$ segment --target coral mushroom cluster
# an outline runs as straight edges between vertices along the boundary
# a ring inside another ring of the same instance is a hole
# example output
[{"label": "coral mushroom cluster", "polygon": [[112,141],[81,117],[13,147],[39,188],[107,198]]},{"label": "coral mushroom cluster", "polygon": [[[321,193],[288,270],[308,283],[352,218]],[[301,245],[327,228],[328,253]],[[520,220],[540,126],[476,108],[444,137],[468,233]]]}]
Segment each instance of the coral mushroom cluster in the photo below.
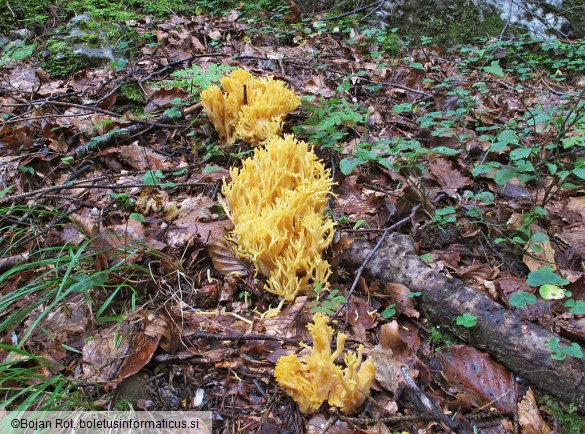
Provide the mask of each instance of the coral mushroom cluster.
[{"label": "coral mushroom cluster", "polygon": [[334,233],[334,223],[330,217],[324,215],[332,184],[330,173],[305,142],[296,140],[291,134],[283,137],[274,137],[266,142],[265,146],[255,149],[254,157],[245,160],[241,169],[231,168],[231,183],[224,183],[222,190],[234,228],[229,238],[236,244],[237,254],[253,263],[257,271],[268,277],[266,289],[286,301],[292,301],[298,294],[305,293],[310,286],[318,284],[325,289],[331,272],[328,262],[321,258],[321,253],[331,244]]},{"label": "coral mushroom cluster", "polygon": [[217,86],[211,86],[201,93],[201,102],[204,109],[223,141],[228,144],[232,144],[237,140],[242,140],[249,143],[258,143],[281,133],[283,126],[283,121],[287,114],[296,109],[300,104],[300,100],[296,94],[286,87],[285,83],[270,76],[258,78],[253,77],[249,72],[239,68],[221,80],[223,91]]},{"label": "coral mushroom cluster", "polygon": [[297,355],[282,356],[276,363],[275,374],[276,380],[299,405],[301,411],[305,413],[315,411],[326,400],[332,405],[339,407],[344,413],[349,414],[353,412],[363,404],[375,375],[375,363],[370,359],[362,363],[363,351],[363,345],[359,346],[357,355],[349,351],[345,356],[345,370],[333,362],[342,354],[346,338],[345,334],[341,333],[337,334],[336,350],[332,354],[330,345],[334,329],[327,325],[329,319],[324,315],[318,313],[313,316],[313,324],[308,325],[309,332],[313,338],[313,347],[310,354],[299,359]]}]

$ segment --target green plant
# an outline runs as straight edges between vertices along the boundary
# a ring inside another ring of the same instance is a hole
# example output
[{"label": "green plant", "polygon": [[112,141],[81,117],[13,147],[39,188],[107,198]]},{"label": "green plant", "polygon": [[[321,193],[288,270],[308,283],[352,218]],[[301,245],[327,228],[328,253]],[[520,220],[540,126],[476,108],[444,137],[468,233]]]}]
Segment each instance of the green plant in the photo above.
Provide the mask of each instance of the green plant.
[{"label": "green plant", "polygon": [[364,125],[366,121],[366,115],[364,109],[357,103],[352,104],[345,99],[332,98],[328,100],[321,97],[316,102],[313,97],[306,97],[302,99],[302,106],[309,114],[309,118],[303,122],[300,126],[293,127],[293,131],[302,138],[318,146],[335,150],[341,150],[341,141],[349,134],[350,130],[360,125]]},{"label": "green plant", "polygon": [[244,301],[244,304],[248,307],[250,304],[250,300],[252,295],[249,291],[243,290],[245,291],[241,291],[238,296],[239,299]]},{"label": "green plant", "polygon": [[517,308],[523,308],[527,305],[531,305],[536,304],[537,298],[534,294],[528,293],[524,291],[513,293],[509,299],[510,305]]},{"label": "green plant", "polygon": [[543,252],[542,244],[548,241],[548,236],[541,232],[533,232],[532,226],[535,221],[547,215],[549,213],[543,208],[538,206],[531,209],[531,210],[522,214],[520,221],[520,225],[515,229],[511,233],[509,237],[499,237],[494,239],[494,243],[499,244],[507,242],[518,248],[523,254],[538,253]]},{"label": "green plant", "polygon": [[166,87],[177,87],[193,94],[198,94],[203,90],[212,85],[217,85],[222,77],[237,68],[226,65],[211,64],[205,71],[198,65],[192,65],[191,67],[173,72],[173,81],[159,83]]},{"label": "green plant", "polygon": [[467,313],[461,315],[456,318],[456,324],[462,326],[466,328],[471,328],[476,326],[477,324],[477,317],[471,314]]},{"label": "green plant", "polygon": [[[81,401],[81,397],[76,391],[76,385],[64,375],[58,373],[48,379],[45,373],[58,367],[54,361],[50,361],[43,357],[36,356],[16,346],[0,344],[0,352],[9,352],[17,356],[0,363],[0,391],[3,395],[3,399],[0,405],[1,410],[11,410],[24,411],[32,409],[36,411],[53,411],[65,409],[89,407]],[[63,365],[61,369],[67,369]]]},{"label": "green plant", "polygon": [[73,51],[71,45],[64,41],[52,39],[47,42],[46,46],[48,54],[49,54],[43,64],[44,68],[54,77],[59,78],[65,78],[81,68],[81,63]]},{"label": "green plant", "polygon": [[[362,47],[369,50],[368,44],[372,45],[382,52],[391,56],[396,56],[400,54],[402,48],[400,38],[396,35],[398,28],[396,27],[391,29],[368,28],[364,29],[362,33],[367,39],[367,44],[362,42]],[[382,54],[376,51],[370,53],[372,57],[378,57],[374,53]]]},{"label": "green plant", "polygon": [[389,145],[393,141],[380,141],[372,145],[367,143],[359,144],[353,154],[353,155],[343,158],[340,162],[340,169],[343,174],[348,175],[358,166],[368,163],[375,163],[392,170],[398,170],[398,167],[393,163],[389,157],[392,151]]},{"label": "green plant", "polygon": [[333,316],[342,304],[347,304],[347,299],[342,295],[340,295],[338,289],[333,289],[328,291],[322,288],[321,284],[316,284],[314,290],[315,299],[311,303],[311,311],[313,314],[317,313],[321,313],[329,316]]},{"label": "green plant", "polygon": [[395,308],[396,304],[392,304],[388,306],[381,312],[380,316],[385,319],[387,319],[392,317],[397,314],[395,313],[397,312]]},{"label": "green plant", "polygon": [[559,424],[560,429],[559,432],[570,434],[576,434],[585,432],[585,418],[580,414],[576,405],[572,404],[566,405],[549,396],[543,396],[538,402],[543,405],[548,413],[552,414]]},{"label": "green plant", "polygon": [[414,178],[418,178],[418,174],[426,172],[426,169],[422,162],[423,157],[430,155],[441,155],[450,156],[457,155],[459,151],[441,146],[430,149],[424,148],[418,140],[409,140],[398,136],[397,138],[389,140],[382,140],[373,144],[363,143],[357,146],[356,150],[353,155],[343,158],[340,163],[340,170],[346,175],[352,172],[357,167],[361,165],[375,163],[394,171],[404,170]]},{"label": "green plant", "polygon": [[0,67],[3,67],[7,63],[11,61],[15,62],[18,61],[23,60],[29,57],[34,53],[36,46],[35,44],[26,44],[22,41],[16,40],[18,41],[11,41],[4,47],[0,53]]},{"label": "green plant", "polygon": [[152,171],[151,170],[146,172],[143,176],[144,185],[149,186],[155,187],[163,189],[173,187],[177,184],[172,182],[163,183],[159,182],[166,176],[159,170]]},{"label": "green plant", "polygon": [[583,359],[583,353],[581,347],[576,343],[571,343],[571,346],[560,346],[560,338],[551,338],[547,343],[552,353],[551,357],[556,360],[562,361],[568,356],[575,357],[573,358]]},{"label": "green plant", "polygon": [[449,206],[441,208],[435,210],[435,213],[432,218],[435,223],[440,227],[450,223],[454,223],[456,220],[456,212],[455,207]]},{"label": "green plant", "polygon": [[434,346],[435,350],[439,349],[443,347],[449,347],[455,344],[454,338],[448,333],[443,331],[438,327],[432,327],[428,339],[430,344]]},{"label": "green plant", "polygon": [[130,195],[126,193],[112,193],[110,196],[116,201],[116,205],[121,208],[124,209],[129,210],[133,210],[135,205],[135,199]]}]

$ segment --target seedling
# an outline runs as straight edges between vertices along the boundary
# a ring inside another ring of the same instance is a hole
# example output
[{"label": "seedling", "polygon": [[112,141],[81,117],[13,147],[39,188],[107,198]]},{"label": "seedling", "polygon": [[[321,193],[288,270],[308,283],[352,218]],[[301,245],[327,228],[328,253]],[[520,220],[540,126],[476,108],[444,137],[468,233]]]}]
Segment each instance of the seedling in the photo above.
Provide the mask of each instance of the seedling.
[{"label": "seedling", "polygon": [[547,343],[552,352],[551,357],[555,360],[563,361],[567,356],[575,357],[573,358],[583,359],[583,353],[581,347],[576,343],[572,343],[571,346],[560,346],[560,338],[551,338]]},{"label": "seedling", "polygon": [[396,316],[396,310],[395,308],[396,304],[391,304],[382,311],[380,315],[381,315],[382,318],[387,319],[393,317],[395,314]]},{"label": "seedling", "polygon": [[456,324],[462,326],[466,328],[471,328],[476,326],[477,324],[477,317],[471,314],[467,313],[461,315],[456,318]]},{"label": "seedling", "polygon": [[311,304],[311,313],[321,313],[329,316],[333,316],[342,304],[347,304],[347,299],[342,295],[340,295],[338,289],[333,289],[329,291],[324,290],[321,284],[316,284],[314,289],[315,295],[315,300]]}]

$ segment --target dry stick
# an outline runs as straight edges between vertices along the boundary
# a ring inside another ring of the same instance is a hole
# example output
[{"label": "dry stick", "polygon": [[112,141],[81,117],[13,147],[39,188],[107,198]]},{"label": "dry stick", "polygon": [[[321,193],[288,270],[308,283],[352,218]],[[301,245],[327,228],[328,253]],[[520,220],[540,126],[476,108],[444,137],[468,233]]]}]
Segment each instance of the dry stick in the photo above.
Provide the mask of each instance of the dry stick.
[{"label": "dry stick", "polygon": [[[190,337],[200,339],[209,339],[223,341],[229,340],[236,341],[242,340],[247,341],[251,341],[255,340],[262,341],[273,341],[284,342],[293,345],[298,345],[300,340],[282,337],[251,333],[249,334],[219,334],[200,331],[196,331],[188,336]],[[186,355],[182,354],[173,355],[167,354],[156,356],[155,360],[161,362],[172,362],[184,359]],[[189,355],[189,357],[197,357],[198,353],[197,354]]]},{"label": "dry stick", "polygon": [[[87,185],[83,183],[92,183],[101,181],[112,178],[119,178],[123,176],[130,176],[143,175],[150,170],[145,171],[141,171],[113,174],[105,175],[93,178],[73,182],[56,186],[48,187],[27,192],[20,193],[0,198],[0,206],[9,203],[17,202],[25,198],[41,195],[47,193],[64,189],[81,188],[105,188],[105,187],[92,184]],[[190,165],[183,168],[175,168],[161,169],[161,173],[168,173],[183,169],[188,170],[195,168],[195,165]],[[183,183],[181,184],[176,186],[196,186],[209,185],[209,183]],[[122,187],[110,186],[106,188],[120,188]],[[139,185],[142,187],[145,185]],[[127,187],[125,184],[124,188]]]},{"label": "dry stick", "polygon": [[123,142],[128,140],[136,135],[141,133],[147,128],[157,127],[160,128],[179,128],[183,126],[175,124],[166,124],[165,122],[181,120],[184,119],[184,113],[181,113],[181,116],[174,118],[165,114],[162,115],[157,118],[157,122],[150,122],[135,120],[137,123],[126,128],[113,130],[101,136],[95,137],[85,144],[80,146],[75,149],[74,153],[77,158],[82,157],[95,149],[99,149],[100,146],[108,146],[116,142]]},{"label": "dry stick", "polygon": [[[227,57],[227,55],[222,53],[213,53],[209,54],[198,54],[187,57],[187,58],[176,61],[164,66],[160,69],[158,69],[139,79],[126,80],[125,78],[109,92],[97,101],[98,104],[105,100],[113,94],[123,86],[135,83],[142,83],[146,82],[156,75],[160,75],[175,66],[179,64],[193,60],[197,58],[210,57]],[[126,77],[131,76],[132,70],[131,73],[127,74]]]},{"label": "dry stick", "polygon": [[[448,417],[434,404],[430,400],[418,386],[411,376],[407,367],[402,365],[401,371],[408,387],[414,394],[414,397],[411,397],[411,400],[414,399],[418,400],[423,406],[427,412],[433,415],[452,430],[458,433],[465,433],[468,431],[457,422]],[[417,405],[414,401],[413,404]]]},{"label": "dry stick", "polygon": [[338,418],[336,417],[331,417],[326,423],[320,431],[319,434],[326,434],[329,429],[337,422]]},{"label": "dry stick", "polygon": [[[31,192],[24,193],[15,196],[34,196],[54,191],[85,188],[90,189],[107,189],[116,190],[130,188],[157,187],[165,183],[161,182],[157,185],[148,185],[143,183],[135,184],[98,185],[88,184],[76,184],[62,185],[46,188]],[[205,186],[210,185],[210,183],[200,182],[195,182],[191,183],[172,183],[172,187],[186,187]],[[0,205],[11,200],[4,200],[0,199]],[[14,199],[12,195],[9,199]]]},{"label": "dry stick", "polygon": [[[342,416],[342,419],[356,424],[365,425],[373,425],[383,423],[392,425],[404,422],[426,422],[437,421],[437,417],[434,415],[420,415],[402,415],[374,418],[366,418]],[[465,418],[474,421],[478,421],[491,420],[501,418],[506,418],[512,416],[514,412],[498,411],[488,411],[482,413],[465,415]]]},{"label": "dry stick", "polygon": [[[357,271],[355,278],[346,298],[348,302],[352,295],[358,284],[364,270],[366,266],[370,260],[374,255],[390,232],[392,230],[402,225],[408,221],[412,220],[416,212],[420,208],[420,204],[413,207],[409,216],[405,217],[389,227],[385,229],[383,235],[373,249],[366,257]],[[329,321],[329,323],[344,309],[348,306],[345,303],[341,304],[335,313]]]}]

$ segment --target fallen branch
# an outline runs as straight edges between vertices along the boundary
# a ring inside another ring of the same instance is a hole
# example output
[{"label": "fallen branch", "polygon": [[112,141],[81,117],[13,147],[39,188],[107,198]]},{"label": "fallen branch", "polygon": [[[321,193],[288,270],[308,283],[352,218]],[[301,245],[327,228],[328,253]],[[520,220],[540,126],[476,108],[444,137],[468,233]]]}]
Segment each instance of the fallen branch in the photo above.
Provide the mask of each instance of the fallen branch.
[{"label": "fallen branch", "polygon": [[458,422],[446,416],[438,406],[432,402],[416,384],[414,380],[411,376],[407,367],[402,366],[401,371],[406,384],[408,387],[406,395],[410,401],[414,404],[416,408],[421,410],[421,412],[426,413],[435,417],[439,421],[456,433],[468,433],[469,431]]},{"label": "fallen branch", "polygon": [[[569,357],[562,361],[553,360],[547,342],[559,336],[539,326],[521,319],[520,315],[507,309],[483,294],[466,286],[459,280],[449,278],[429,268],[416,254],[410,237],[394,232],[371,258],[364,271],[364,276],[384,282],[398,282],[408,287],[413,292],[420,292],[419,307],[430,322],[458,336],[464,341],[490,354],[496,360],[537,388],[554,396],[567,403],[574,403],[580,412],[585,413],[585,364],[583,360]],[[374,249],[368,241],[358,239],[342,253],[347,266],[359,267]],[[456,325],[455,318],[466,313],[471,313],[477,317],[477,326],[467,329]]]}]

